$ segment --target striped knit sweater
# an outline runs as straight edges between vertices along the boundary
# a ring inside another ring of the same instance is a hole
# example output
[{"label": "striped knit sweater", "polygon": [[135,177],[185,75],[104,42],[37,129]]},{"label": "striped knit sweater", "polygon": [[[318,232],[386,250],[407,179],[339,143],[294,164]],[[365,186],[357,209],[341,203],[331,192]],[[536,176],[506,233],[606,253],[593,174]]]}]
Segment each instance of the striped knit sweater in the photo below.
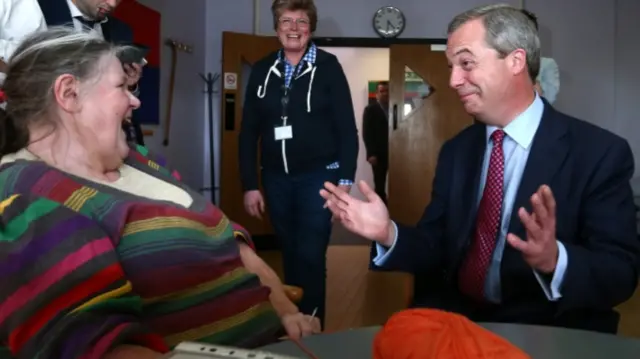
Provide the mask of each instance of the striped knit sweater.
[{"label": "striped knit sweater", "polygon": [[139,344],[164,352],[181,341],[197,341],[246,347],[255,347],[273,341],[281,331],[280,321],[269,302],[269,289],[261,285],[258,278],[243,268],[236,240],[240,237],[250,243],[248,233],[228,220],[220,210],[184,185],[142,147],[130,154],[127,164],[184,189],[195,199],[189,209],[171,203],[149,200],[61,172],[41,162],[20,160],[0,167],[0,337],[14,358],[41,359],[101,358],[111,347],[126,343]]}]

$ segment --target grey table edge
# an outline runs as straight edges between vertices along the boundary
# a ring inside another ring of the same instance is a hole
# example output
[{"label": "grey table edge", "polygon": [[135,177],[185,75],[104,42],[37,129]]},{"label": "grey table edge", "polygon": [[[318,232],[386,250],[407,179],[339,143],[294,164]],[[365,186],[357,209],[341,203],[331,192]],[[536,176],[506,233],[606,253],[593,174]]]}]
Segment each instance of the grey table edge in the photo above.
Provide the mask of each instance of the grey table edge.
[{"label": "grey table edge", "polygon": [[[640,340],[626,337],[579,330],[529,325],[493,323],[480,323],[480,325],[504,338],[520,348],[534,359],[601,359],[611,357],[617,359],[640,359]],[[320,359],[337,359],[372,358],[372,347],[373,339],[381,327],[364,327],[366,328],[353,329],[332,333],[313,336],[303,339],[304,344]],[[286,341],[259,348],[276,354],[287,355],[302,358],[308,358],[293,342]]]}]

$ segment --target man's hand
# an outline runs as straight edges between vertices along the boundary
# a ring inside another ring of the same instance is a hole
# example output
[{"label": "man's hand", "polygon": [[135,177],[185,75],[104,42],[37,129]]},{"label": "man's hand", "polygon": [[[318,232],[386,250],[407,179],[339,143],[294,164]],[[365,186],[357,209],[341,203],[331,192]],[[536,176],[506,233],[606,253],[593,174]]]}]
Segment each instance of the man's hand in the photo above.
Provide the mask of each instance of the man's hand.
[{"label": "man's hand", "polygon": [[386,206],[379,196],[363,181],[358,181],[358,188],[365,197],[365,201],[354,198],[342,189],[329,182],[325,182],[325,189],[320,190],[320,194],[326,201],[325,206],[331,211],[335,220],[340,222],[347,230],[373,241],[376,241],[383,245],[388,246],[393,242],[394,237],[391,237],[390,228],[392,228],[391,222],[388,211]]},{"label": "man's hand", "polygon": [[373,166],[377,165],[377,157],[375,156],[371,156],[366,160]]},{"label": "man's hand", "polygon": [[318,318],[303,314],[299,312],[294,314],[286,314],[281,317],[281,321],[286,331],[288,338],[296,340],[309,335],[321,333],[321,326]]},{"label": "man's hand", "polygon": [[136,85],[139,81],[141,77],[142,73],[142,65],[133,63],[135,64],[124,64],[124,70],[127,75],[128,79],[127,80],[127,86],[132,87]]},{"label": "man's hand", "polygon": [[520,218],[526,230],[527,236],[526,241],[511,233],[508,234],[507,241],[515,248],[521,252],[526,262],[534,269],[541,273],[550,274],[554,272],[557,264],[559,251],[556,236],[556,203],[551,190],[548,186],[542,185],[538,190],[531,198],[533,213],[528,213],[524,208],[520,208],[518,212]]}]

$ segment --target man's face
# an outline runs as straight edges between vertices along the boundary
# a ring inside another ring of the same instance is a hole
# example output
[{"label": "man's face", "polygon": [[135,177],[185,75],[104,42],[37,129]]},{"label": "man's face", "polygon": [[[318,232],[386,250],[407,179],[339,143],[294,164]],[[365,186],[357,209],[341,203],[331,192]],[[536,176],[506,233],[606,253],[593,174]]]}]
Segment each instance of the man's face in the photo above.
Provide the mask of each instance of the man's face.
[{"label": "man's face", "polygon": [[379,102],[384,105],[388,105],[389,99],[389,88],[387,84],[379,84],[377,88],[377,92],[376,95]]},{"label": "man's face", "polygon": [[75,4],[82,13],[87,17],[91,19],[99,21],[103,19],[112,13],[121,1],[122,0],[74,0]]},{"label": "man's face", "polygon": [[503,100],[507,98],[512,81],[512,72],[508,64],[509,57],[500,58],[497,51],[489,47],[485,40],[486,30],[481,19],[467,22],[450,35],[448,39],[446,54],[451,67],[450,85],[458,94],[467,112],[481,120],[495,117],[499,113]]}]

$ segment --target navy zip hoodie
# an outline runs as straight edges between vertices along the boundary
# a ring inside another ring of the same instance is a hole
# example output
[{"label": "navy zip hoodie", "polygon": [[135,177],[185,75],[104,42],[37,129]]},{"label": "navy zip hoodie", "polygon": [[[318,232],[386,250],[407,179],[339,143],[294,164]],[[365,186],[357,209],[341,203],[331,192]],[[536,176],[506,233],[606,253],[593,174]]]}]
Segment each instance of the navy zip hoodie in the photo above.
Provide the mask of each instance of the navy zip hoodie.
[{"label": "navy zip hoodie", "polygon": [[355,176],[359,143],[352,100],[349,86],[341,65],[334,55],[317,48],[316,60],[315,64],[303,63],[300,73],[292,78],[289,93],[286,125],[292,125],[292,139],[275,140],[275,128],[283,125],[283,114],[282,101],[285,83],[285,68],[276,51],[253,65],[246,90],[241,128],[239,138],[239,155],[241,178],[244,191],[258,189],[257,156],[258,141],[261,145],[261,165],[264,170],[277,171],[293,175],[326,167],[334,162],[339,161],[339,178],[353,181]]}]

